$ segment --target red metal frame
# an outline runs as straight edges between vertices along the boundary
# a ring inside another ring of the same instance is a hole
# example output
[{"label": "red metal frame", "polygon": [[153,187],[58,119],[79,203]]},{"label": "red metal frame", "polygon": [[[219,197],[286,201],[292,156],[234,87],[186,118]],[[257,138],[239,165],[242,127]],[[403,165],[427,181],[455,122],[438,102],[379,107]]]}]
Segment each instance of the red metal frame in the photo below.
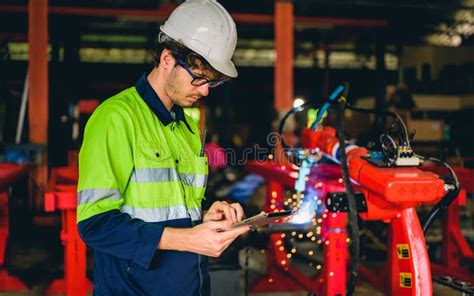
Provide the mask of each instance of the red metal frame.
[{"label": "red metal frame", "polygon": [[79,113],[85,115],[89,115],[93,113],[100,103],[101,102],[97,99],[82,99],[78,101],[77,106],[79,110]]},{"label": "red metal frame", "polygon": [[[267,252],[267,274],[259,278],[251,284],[250,290],[256,293],[260,292],[293,291],[301,290],[301,287],[311,287],[311,280],[306,278],[297,270],[290,265],[287,256],[287,252],[282,240],[283,233],[276,232],[271,234]],[[279,211],[282,207],[285,187],[278,182],[270,181],[269,180],[267,188],[267,201],[264,207],[265,211]],[[272,210],[271,205],[276,205]]]},{"label": "red metal frame", "polygon": [[5,260],[5,255],[9,234],[9,195],[8,191],[9,187],[21,177],[26,174],[27,166],[9,163],[0,163],[0,291],[28,291],[28,287],[18,278],[10,275],[4,266]]},{"label": "red metal frame", "polygon": [[293,29],[294,25],[293,4],[291,1],[281,0],[277,0],[275,3],[275,20],[274,24],[276,57],[275,62],[274,77],[275,81],[274,86],[274,106],[277,111],[285,111],[291,108],[293,104],[293,51]]},{"label": "red metal frame", "polygon": [[[323,219],[321,231],[322,235],[324,266],[315,278],[307,277],[297,269],[291,265],[291,260],[287,258],[288,251],[284,246],[282,238],[285,234],[278,232],[271,234],[267,252],[267,273],[251,284],[250,290],[255,293],[261,292],[304,291],[311,291],[319,295],[345,295],[347,254],[346,243],[347,235],[346,231],[347,213],[338,213],[336,214],[329,214]],[[292,167],[271,162],[259,162],[249,161],[246,166],[248,170],[261,175],[267,179],[267,190],[266,203],[264,207],[264,211],[278,211],[282,209],[284,193],[286,188],[293,188],[297,173]],[[338,181],[341,175],[340,168],[336,166],[321,165],[311,172],[318,177],[312,179],[306,184],[319,189],[321,197],[325,197],[328,192],[336,192],[345,191],[344,186]]]},{"label": "red metal frame", "polygon": [[[28,69],[28,78],[29,82],[28,101],[29,143],[46,145],[48,142],[48,45],[48,0],[36,0],[34,1],[29,1],[28,8],[28,27],[28,44],[29,48]],[[43,195],[47,188],[47,179],[48,171],[47,152],[38,152],[41,163],[30,167],[30,184],[29,188],[35,190],[30,190],[30,200],[37,210],[42,209]]]},{"label": "red metal frame", "polygon": [[[474,264],[474,253],[472,249],[461,231],[460,219],[459,215],[461,206],[466,206],[467,193],[474,193],[474,170],[472,169],[453,167],[461,185],[462,189],[457,198],[443,214],[442,239],[442,259],[440,263],[432,263],[431,268],[434,275],[441,276],[451,276],[467,282],[474,282],[474,275],[469,269],[469,265]],[[441,175],[446,175],[447,171],[442,166],[425,166],[423,169],[436,172]]]},{"label": "red metal frame", "polygon": [[61,241],[64,246],[64,277],[53,281],[48,287],[46,291],[47,295],[61,294],[72,295],[85,295],[89,292],[92,292],[93,288],[91,281],[86,278],[86,246],[80,237],[77,228],[76,219],[77,197],[77,185],[76,187],[78,173],[76,168],[70,167],[52,169],[50,183],[51,189],[56,191],[46,193],[45,198],[45,211],[52,212],[61,209],[62,227],[60,235]]},{"label": "red metal frame", "polygon": [[[126,17],[131,19],[150,20],[154,21],[166,19],[176,6],[172,4],[163,6],[158,9],[131,9],[111,8],[89,7],[75,7],[51,6],[49,10],[51,14],[78,15],[102,17]],[[320,17],[301,17],[295,16],[295,24],[306,26],[318,26],[331,25],[353,27],[388,27],[388,21],[380,19],[360,19],[342,18]],[[273,15],[263,14],[239,13],[231,13],[232,16],[236,23],[249,24],[272,25],[275,20]],[[24,5],[0,5],[0,12],[13,13],[26,13],[28,9]]]},{"label": "red metal frame", "polygon": [[[367,206],[367,213],[358,213],[363,220],[381,220],[390,224],[388,240],[388,254],[385,268],[375,273],[371,273],[365,269],[361,268],[361,276],[366,278],[376,287],[392,295],[432,295],[432,288],[430,263],[422,230],[415,209],[419,205],[436,203],[445,195],[444,188],[444,182],[435,174],[410,167],[378,168],[360,157],[367,154],[366,149],[356,147],[346,148],[348,156],[349,175],[358,185],[366,198]],[[303,143],[304,147],[319,147],[323,152],[335,157],[339,141],[335,136],[335,130],[331,128],[325,128],[321,131],[304,130],[302,134]]]},{"label": "red metal frame", "polygon": [[[366,279],[377,288],[391,295],[432,295],[431,268],[423,233],[415,209],[419,205],[437,203],[445,194],[443,181],[435,174],[410,167],[380,168],[373,165],[361,157],[367,154],[367,149],[353,146],[346,148],[350,176],[356,185],[357,190],[363,192],[366,199],[367,211],[358,214],[363,220],[381,220],[389,224],[388,247],[387,261],[384,268],[374,273],[362,267],[360,271],[361,277]],[[334,222],[337,228],[345,228],[345,218],[338,221],[328,219],[334,215],[327,215],[326,225],[331,225],[322,229],[324,237],[330,237],[331,243],[325,247],[325,272],[319,280],[325,282],[327,286],[314,285],[309,288],[305,285],[307,279],[301,274],[296,275],[299,281],[292,280],[305,290],[320,292],[324,295],[345,294],[345,268],[335,277],[336,273],[328,274],[336,262],[338,268],[345,266],[347,257],[347,246],[345,240],[345,232],[341,238],[336,238],[330,229],[335,227],[329,223]],[[260,162],[247,164],[250,171],[263,175],[269,182],[270,188],[286,185],[291,188],[298,173],[291,166]],[[321,131],[303,130],[301,137],[303,147],[318,149],[336,159],[339,142],[335,135],[335,129],[325,128]],[[293,290],[294,286],[288,286],[283,277],[294,279],[290,267],[283,268],[273,263],[268,268],[267,283],[270,276],[278,276],[283,284],[273,287],[258,281],[260,291],[284,291]],[[318,171],[312,170],[307,187],[326,174],[325,169]],[[281,260],[281,255],[274,251],[274,239],[270,242],[269,262]],[[336,175],[323,181],[322,187],[329,186]],[[340,248],[334,248],[333,240],[338,240]],[[336,187],[330,191],[338,191]],[[340,290],[332,290],[333,286]],[[340,260],[335,262],[334,257]]]},{"label": "red metal frame", "polygon": [[29,50],[28,68],[29,70],[29,96],[28,101],[29,137],[30,143],[47,144],[48,110],[48,0],[38,0],[34,1],[29,1],[29,11],[34,12],[28,14],[29,28],[28,36]]},{"label": "red metal frame", "polygon": [[423,233],[421,226],[414,208],[408,208],[400,212],[397,218],[393,219],[389,226],[387,249],[387,261],[382,269],[375,271],[371,271],[361,265],[359,272],[360,276],[373,286],[389,295],[432,295],[432,285],[430,264]]},{"label": "red metal frame", "polygon": [[[324,257],[324,263],[320,280],[323,286],[321,292],[324,295],[344,295],[346,291],[346,278],[347,260],[349,256],[347,248],[347,234],[346,229],[348,214],[346,213],[329,213],[327,218],[323,219],[322,234],[323,234],[322,238]],[[332,192],[343,191],[344,189],[341,183],[337,189],[327,190]],[[327,241],[329,244],[325,245]]]},{"label": "red metal frame", "polygon": [[460,205],[465,204],[466,196],[466,191],[461,191],[460,195],[447,210],[443,213],[442,244],[442,258],[441,263],[437,264],[433,263],[431,267],[433,274],[440,276],[451,276],[467,282],[474,282],[474,273],[473,275],[469,268],[474,262],[474,256],[473,251],[461,231],[460,221],[459,219]]}]

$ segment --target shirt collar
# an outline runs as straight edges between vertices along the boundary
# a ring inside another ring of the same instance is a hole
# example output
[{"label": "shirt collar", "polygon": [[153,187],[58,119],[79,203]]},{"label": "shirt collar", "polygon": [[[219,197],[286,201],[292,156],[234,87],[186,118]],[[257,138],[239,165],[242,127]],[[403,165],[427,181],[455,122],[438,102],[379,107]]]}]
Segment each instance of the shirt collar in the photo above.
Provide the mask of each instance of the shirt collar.
[{"label": "shirt collar", "polygon": [[137,82],[135,86],[138,93],[145,102],[162,123],[166,126],[174,121],[176,122],[183,121],[190,132],[194,134],[186,119],[183,108],[181,106],[174,104],[170,113],[166,108],[154,90],[151,86],[147,79],[148,73],[144,73]]}]

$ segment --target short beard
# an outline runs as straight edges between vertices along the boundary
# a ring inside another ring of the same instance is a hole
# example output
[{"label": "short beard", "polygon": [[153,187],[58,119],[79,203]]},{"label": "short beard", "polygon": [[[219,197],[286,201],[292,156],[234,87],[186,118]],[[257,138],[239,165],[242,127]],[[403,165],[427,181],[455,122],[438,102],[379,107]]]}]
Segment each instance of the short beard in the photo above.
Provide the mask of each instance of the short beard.
[{"label": "short beard", "polygon": [[179,92],[176,81],[177,79],[177,75],[176,66],[175,68],[169,76],[165,83],[164,88],[164,89],[166,93],[169,97],[173,104],[177,104],[180,102],[175,98],[178,96]]}]

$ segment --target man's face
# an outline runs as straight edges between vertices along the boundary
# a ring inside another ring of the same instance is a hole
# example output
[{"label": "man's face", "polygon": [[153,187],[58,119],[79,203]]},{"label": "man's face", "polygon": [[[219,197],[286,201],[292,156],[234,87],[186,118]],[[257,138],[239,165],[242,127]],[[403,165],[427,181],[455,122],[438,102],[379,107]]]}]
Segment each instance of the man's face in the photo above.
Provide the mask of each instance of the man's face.
[{"label": "man's face", "polygon": [[[195,103],[202,97],[208,95],[209,91],[209,84],[205,84],[201,86],[195,86],[190,83],[193,79],[189,73],[182,67],[178,65],[175,60],[175,65],[169,73],[168,77],[165,82],[164,88],[166,93],[174,104],[176,104],[182,107],[190,107]],[[195,76],[209,77],[209,73],[205,73],[204,71],[196,69],[190,69]]]}]

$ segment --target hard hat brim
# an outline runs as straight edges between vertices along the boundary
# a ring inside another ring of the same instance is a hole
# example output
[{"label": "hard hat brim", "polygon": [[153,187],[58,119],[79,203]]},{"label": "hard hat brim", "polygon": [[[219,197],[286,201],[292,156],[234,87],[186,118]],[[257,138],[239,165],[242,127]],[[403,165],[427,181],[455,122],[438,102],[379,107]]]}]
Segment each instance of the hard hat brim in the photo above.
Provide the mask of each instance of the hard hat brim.
[{"label": "hard hat brim", "polygon": [[223,64],[219,63],[208,59],[206,59],[203,57],[215,70],[227,76],[232,78],[236,78],[238,75],[238,73],[234,64],[232,61],[227,62],[229,63]]},{"label": "hard hat brim", "polygon": [[170,26],[167,31],[163,24],[160,28],[161,32],[165,34],[176,41],[181,42],[190,50],[198,54],[202,58],[208,62],[215,70],[227,76],[233,78],[237,78],[238,74],[237,70],[233,62],[230,59],[227,63],[223,63],[207,58],[205,53],[203,53],[189,45],[186,41],[181,39],[182,38],[177,38],[178,33],[173,30],[175,29]]}]

